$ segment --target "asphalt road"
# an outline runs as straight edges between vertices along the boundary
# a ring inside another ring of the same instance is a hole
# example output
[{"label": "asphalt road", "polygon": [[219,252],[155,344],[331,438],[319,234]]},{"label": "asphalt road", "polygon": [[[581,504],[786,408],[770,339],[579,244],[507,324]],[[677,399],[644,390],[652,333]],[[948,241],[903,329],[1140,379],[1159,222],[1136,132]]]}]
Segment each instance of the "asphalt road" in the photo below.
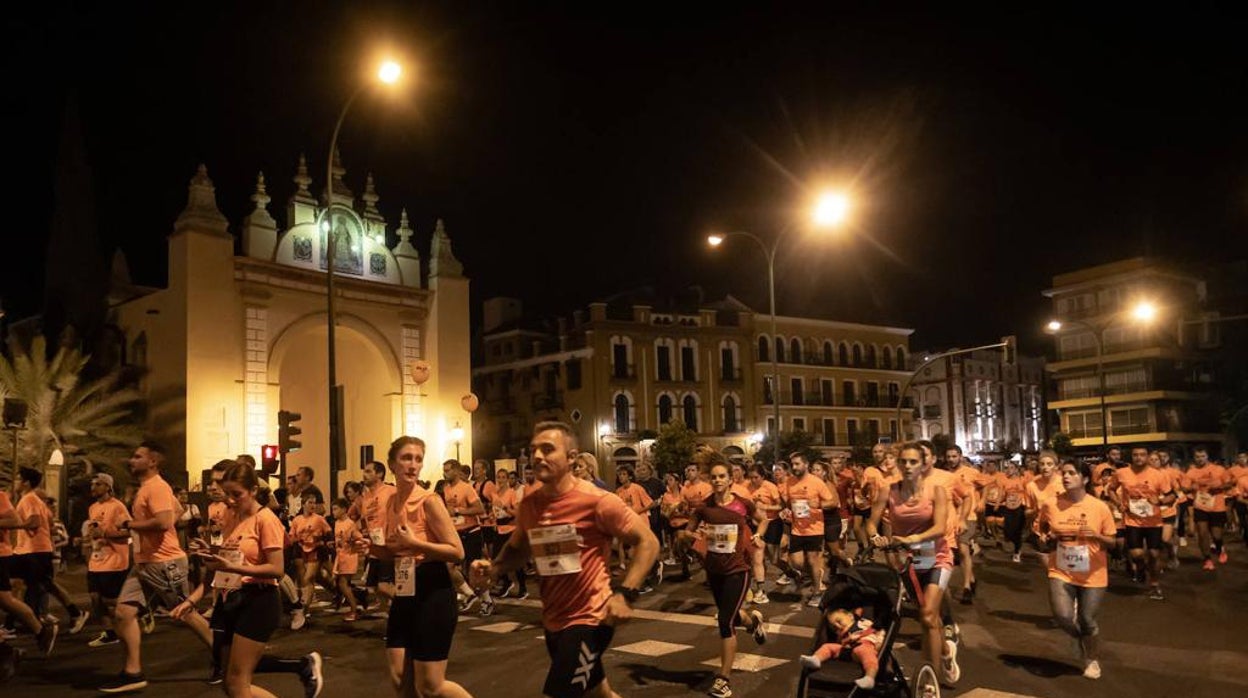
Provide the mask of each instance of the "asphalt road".
[{"label": "asphalt road", "polygon": [[[954,606],[963,634],[960,686],[943,694],[982,698],[1093,696],[1209,698],[1248,695],[1248,601],[1248,552],[1239,544],[1230,547],[1231,562],[1214,573],[1203,572],[1189,547],[1182,568],[1165,576],[1166,601],[1152,601],[1128,581],[1116,576],[1101,613],[1104,676],[1099,682],[1085,679],[1071,656],[1070,641],[1050,624],[1044,570],[1035,556],[1015,565],[1001,551],[989,550],[979,568],[979,595],[974,606]],[[620,695],[665,697],[704,694],[711,684],[719,650],[713,605],[697,571],[690,581],[667,582],[638,603],[638,618],[620,628],[605,661],[609,680]],[[538,696],[548,664],[539,623],[539,601],[501,601],[493,617],[461,616],[447,673],[477,697]],[[325,656],[326,697],[389,694],[380,639],[384,620],[345,624],[334,614],[321,614],[300,632],[279,631],[271,644],[274,652],[292,657],[317,649]],[[809,651],[817,611],[797,605],[795,596],[777,593],[763,610],[771,624],[770,641],[758,648],[746,634],[740,634],[738,668],[732,679],[735,696],[793,696],[799,674],[798,655]],[[91,649],[85,645],[99,630],[92,623],[81,635],[61,637],[51,659],[26,657],[14,679],[0,687],[4,698],[86,696],[120,669],[120,646]],[[193,698],[222,695],[219,689],[206,685],[207,652],[187,630],[164,618],[144,641],[144,667],[151,683],[145,694]],[[898,655],[913,667],[918,645],[917,622],[905,620]],[[281,696],[302,695],[295,676],[264,676],[259,683]],[[80,570],[64,575],[71,588],[83,586]],[[31,650],[31,638],[21,637],[14,644]]]}]

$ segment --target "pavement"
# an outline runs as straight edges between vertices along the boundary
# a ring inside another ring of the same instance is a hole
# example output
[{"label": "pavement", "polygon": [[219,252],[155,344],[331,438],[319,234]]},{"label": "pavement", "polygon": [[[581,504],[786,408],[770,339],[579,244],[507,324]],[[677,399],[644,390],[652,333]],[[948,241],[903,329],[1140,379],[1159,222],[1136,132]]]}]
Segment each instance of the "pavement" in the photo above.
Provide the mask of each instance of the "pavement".
[{"label": "pavement", "polygon": [[[1183,566],[1165,576],[1166,601],[1150,601],[1140,588],[1116,574],[1100,614],[1103,678],[1094,682],[1082,677],[1068,638],[1051,626],[1044,569],[1037,555],[1016,564],[1003,552],[989,549],[978,566],[979,592],[973,607],[954,604],[963,639],[959,657],[963,675],[958,687],[942,694],[979,698],[1077,697],[1090,696],[1217,698],[1248,694],[1248,602],[1248,553],[1240,543],[1229,546],[1231,561],[1214,572],[1203,572],[1191,548],[1184,549]],[[713,604],[697,570],[689,581],[669,581],[639,601],[635,619],[619,628],[605,659],[608,681],[621,696],[662,697],[706,694],[719,661]],[[540,601],[501,600],[493,617],[461,616],[447,674],[477,697],[539,696],[548,663],[540,626]],[[314,614],[307,628],[300,631],[279,630],[271,642],[273,653],[293,657],[315,650],[325,655],[325,697],[389,694],[381,642],[383,619],[345,624],[337,614]],[[817,612],[798,604],[795,594],[776,593],[762,609],[769,621],[769,641],[759,648],[745,632],[739,634],[739,654],[732,682],[734,696],[794,696],[800,671],[796,657],[810,651]],[[15,678],[0,687],[3,698],[86,696],[120,669],[121,646],[90,649],[85,644],[100,631],[93,621],[80,635],[62,635],[51,659],[26,655]],[[144,637],[143,657],[150,684],[145,695],[195,698],[221,695],[220,689],[206,685],[207,651],[185,628],[163,618],[152,635]],[[904,665],[914,667],[918,656],[918,623],[907,617],[896,650]],[[280,697],[303,694],[295,676],[267,675],[257,682]],[[72,591],[83,586],[81,570],[72,569],[60,577]],[[32,639],[21,636],[14,645],[33,651]]]}]

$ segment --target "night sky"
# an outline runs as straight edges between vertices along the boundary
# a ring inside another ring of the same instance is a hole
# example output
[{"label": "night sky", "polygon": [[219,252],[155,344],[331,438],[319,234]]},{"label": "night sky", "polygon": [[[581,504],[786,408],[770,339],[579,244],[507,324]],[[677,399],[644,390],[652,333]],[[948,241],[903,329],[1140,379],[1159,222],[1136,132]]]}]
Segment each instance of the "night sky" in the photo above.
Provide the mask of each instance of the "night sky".
[{"label": "night sky", "polygon": [[367,96],[353,108],[340,141],[349,186],[359,194],[366,171],[375,172],[381,210],[393,226],[406,205],[425,249],[435,219],[443,217],[479,301],[498,294],[520,296],[534,312],[565,312],[610,293],[647,284],[670,296],[697,283],[709,298],[728,292],[766,311],[766,272],[759,252],[740,239],[713,253],[703,238],[714,229],[746,229],[768,238],[800,221],[802,208],[823,182],[851,186],[857,204],[852,227],[837,235],[790,232],[777,259],[780,313],[915,327],[914,347],[970,345],[1015,332],[1033,349],[1043,348],[1044,290],[1055,273],[1143,253],[1209,261],[1245,256],[1248,246],[1248,104],[1241,24],[1228,17],[1171,10],[1155,16],[922,14],[832,5],[672,10],[680,5],[473,3],[208,3],[190,11],[169,6],[27,9],[7,17],[4,102],[7,210],[0,294],[10,319],[40,311],[59,148],[69,106],[76,103],[93,189],[101,262],[119,246],[139,283],[163,284],[165,243],[198,162],[207,164],[221,206],[236,230],[247,212],[257,170],[269,178],[270,210],[281,223],[298,153],[306,152],[319,193],[330,132],[338,110],[382,45],[402,49],[414,79],[401,97]]}]

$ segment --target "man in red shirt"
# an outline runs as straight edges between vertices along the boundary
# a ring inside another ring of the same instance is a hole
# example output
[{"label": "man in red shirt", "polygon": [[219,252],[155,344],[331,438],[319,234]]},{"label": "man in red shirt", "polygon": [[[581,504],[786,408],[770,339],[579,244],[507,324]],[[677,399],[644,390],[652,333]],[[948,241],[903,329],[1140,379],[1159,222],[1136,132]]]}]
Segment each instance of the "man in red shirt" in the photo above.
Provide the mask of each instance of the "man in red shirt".
[{"label": "man in red shirt", "polygon": [[[523,566],[532,557],[539,575],[547,649],[552,661],[542,692],[554,698],[611,698],[616,696],[606,679],[602,659],[617,625],[631,618],[632,607],[647,574],[657,559],[659,545],[648,525],[617,496],[573,476],[572,464],[577,454],[577,438],[571,427],[561,422],[544,422],[537,424],[531,445],[533,469],[543,488],[523,498],[516,519],[516,529],[493,561],[479,560],[471,565],[475,586],[488,586]],[[633,556],[620,584],[612,587],[609,566],[610,545],[614,537],[633,548]]]}]

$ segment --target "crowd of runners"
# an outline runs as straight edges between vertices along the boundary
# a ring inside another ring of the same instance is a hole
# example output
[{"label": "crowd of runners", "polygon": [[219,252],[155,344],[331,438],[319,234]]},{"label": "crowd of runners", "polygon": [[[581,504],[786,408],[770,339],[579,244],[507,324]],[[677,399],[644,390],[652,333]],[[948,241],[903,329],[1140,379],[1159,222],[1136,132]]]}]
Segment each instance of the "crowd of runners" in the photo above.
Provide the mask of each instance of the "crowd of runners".
[{"label": "crowd of runners", "polygon": [[[550,697],[613,696],[602,656],[641,595],[700,574],[716,606],[721,661],[709,695],[730,697],[738,627],[765,644],[768,595],[782,592],[816,608],[837,571],[877,560],[910,567],[924,656],[948,686],[962,680],[951,626],[959,604],[974,605],[983,548],[998,546],[1017,564],[1026,555],[1044,556],[1055,625],[1071,636],[1084,677],[1099,678],[1097,613],[1109,584],[1141,584],[1158,603],[1165,599],[1165,574],[1179,565],[1179,548],[1193,546],[1211,575],[1228,560],[1224,537],[1236,531],[1248,540],[1248,451],[1224,468],[1199,447],[1182,464],[1164,450],[1110,448],[1102,463],[1088,464],[1045,451],[1022,461],[972,463],[955,444],[940,453],[930,441],[874,446],[869,464],[799,452],[775,463],[731,462],[710,448],[699,448],[683,472],[658,474],[647,464],[617,467],[611,486],[566,423],[536,424],[526,459],[513,472],[478,460],[470,468],[450,459],[433,474],[421,438],[402,436],[335,499],[327,501],[306,467],[272,490],[246,455],[214,465],[203,512],[160,476],[166,453],[156,442],[138,446],[128,462],[133,488],[119,496],[109,474],[93,476],[89,516],[80,531],[63,531],[36,470],[22,469],[11,493],[0,491],[0,610],[7,616],[0,645],[16,646],[28,633],[39,653],[53,655],[59,632],[81,633],[94,618],[100,633],[86,645],[121,666],[116,678],[98,689],[105,693],[130,693],[147,687],[142,661],[143,638],[162,615],[186,627],[202,642],[206,678],[232,696],[272,696],[253,682],[257,674],[294,673],[312,698],[323,690],[323,660],[318,652],[286,658],[266,653],[266,644],[280,625],[298,632],[317,616],[352,623],[365,616],[386,618],[384,641],[361,649],[383,655],[395,696],[458,697],[471,694],[446,674],[458,617],[464,613],[494,614],[497,598],[527,599],[535,581],[550,662],[542,692]],[[864,690],[874,684],[873,648],[881,634],[860,619],[827,614],[841,638],[800,659],[810,669],[837,656],[862,663]],[[87,561],[88,608],[78,608],[56,578],[60,549],[80,545]],[[65,609],[64,622],[48,608],[53,598]]]}]

